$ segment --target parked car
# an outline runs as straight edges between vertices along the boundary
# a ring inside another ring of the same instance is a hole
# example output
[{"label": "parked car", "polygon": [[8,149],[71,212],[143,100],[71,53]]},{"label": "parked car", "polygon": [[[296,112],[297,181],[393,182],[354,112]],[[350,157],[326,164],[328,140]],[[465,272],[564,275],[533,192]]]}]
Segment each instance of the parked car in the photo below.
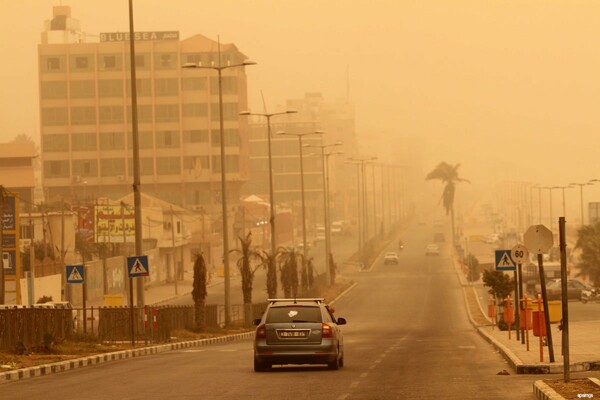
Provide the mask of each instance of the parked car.
[{"label": "parked car", "polygon": [[439,255],[440,253],[440,249],[438,245],[434,243],[427,245],[425,254],[428,255]]},{"label": "parked car", "polygon": [[[574,279],[567,279],[567,300],[579,300],[581,297],[582,291],[587,290],[593,289],[581,281]],[[548,300],[562,300],[562,292],[561,279],[555,279],[546,283],[546,291]]]},{"label": "parked car", "polygon": [[399,258],[397,253],[393,252],[387,252],[384,256],[384,264],[398,264],[399,262]]},{"label": "parked car", "polygon": [[295,364],[326,364],[329,369],[336,370],[344,366],[344,344],[342,332],[339,326],[347,324],[345,318],[335,318],[332,311],[325,303],[322,298],[300,298],[296,299],[268,299],[269,304],[261,319],[257,319],[252,322],[257,325],[254,343],[254,370],[258,372],[266,370],[274,365]]}]

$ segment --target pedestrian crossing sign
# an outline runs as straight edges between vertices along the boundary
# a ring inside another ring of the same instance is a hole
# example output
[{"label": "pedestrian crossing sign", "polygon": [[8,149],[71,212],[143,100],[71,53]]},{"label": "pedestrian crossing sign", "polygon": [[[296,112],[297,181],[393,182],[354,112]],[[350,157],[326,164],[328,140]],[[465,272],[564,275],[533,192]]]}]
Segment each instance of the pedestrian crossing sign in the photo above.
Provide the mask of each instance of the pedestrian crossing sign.
[{"label": "pedestrian crossing sign", "polygon": [[67,265],[66,267],[66,271],[67,283],[83,283],[84,281],[84,266],[82,265]]},{"label": "pedestrian crossing sign", "polygon": [[516,266],[515,262],[511,259],[511,250],[495,250],[495,269],[498,271],[516,271]]},{"label": "pedestrian crossing sign", "polygon": [[140,277],[145,276],[149,276],[148,260],[148,256],[133,256],[127,258],[129,278]]}]

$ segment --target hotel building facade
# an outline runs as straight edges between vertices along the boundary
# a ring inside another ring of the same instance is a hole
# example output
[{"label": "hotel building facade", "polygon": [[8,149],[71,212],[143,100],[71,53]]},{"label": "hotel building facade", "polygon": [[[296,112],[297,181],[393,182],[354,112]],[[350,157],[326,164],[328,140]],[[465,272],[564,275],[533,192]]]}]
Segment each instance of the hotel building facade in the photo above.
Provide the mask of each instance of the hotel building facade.
[{"label": "hotel building facade", "polygon": [[[43,167],[43,183],[48,202],[61,200],[90,201],[95,198],[119,199],[132,191],[133,175],[129,36],[124,33],[100,33],[98,42],[89,42],[67,6],[53,8],[53,18],[46,22],[38,49],[39,59],[40,127]],[[218,73],[212,69],[183,69],[185,63],[200,63],[205,66],[241,64],[247,58],[232,44],[221,44],[219,62],[219,44],[199,34],[180,41],[178,31],[164,32],[136,32],[135,54],[140,166],[142,192],[188,209],[218,214],[220,210],[221,192],[219,106]],[[246,75],[243,66],[222,70],[222,82],[227,196],[233,207],[238,200],[241,186],[248,179],[249,163],[248,122],[239,116],[239,110],[247,109]]]}]

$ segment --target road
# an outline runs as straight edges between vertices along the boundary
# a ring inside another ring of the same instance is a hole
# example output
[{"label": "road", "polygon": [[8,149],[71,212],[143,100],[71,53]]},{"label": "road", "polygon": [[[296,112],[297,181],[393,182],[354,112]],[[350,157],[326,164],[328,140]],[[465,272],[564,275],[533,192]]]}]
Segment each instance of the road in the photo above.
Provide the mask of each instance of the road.
[{"label": "road", "polygon": [[534,399],[531,382],[540,378],[529,375],[497,375],[501,370],[510,370],[502,357],[478,335],[468,320],[464,305],[463,295],[446,248],[440,256],[424,256],[424,249],[433,232],[427,226],[418,226],[403,235],[405,249],[400,255],[400,265],[385,265],[379,260],[371,271],[361,273],[354,269],[345,272],[359,284],[335,304],[337,316],[349,320],[344,329],[346,341],[345,367],[338,371],[330,371],[321,366],[277,367],[267,373],[254,373],[252,367],[252,344],[250,340],[201,348],[170,352],[123,361],[106,363],[53,375],[0,385],[0,398],[58,399],[76,398],[87,399],[173,399],[196,398],[219,399],[308,399],[347,400],[428,399]]}]

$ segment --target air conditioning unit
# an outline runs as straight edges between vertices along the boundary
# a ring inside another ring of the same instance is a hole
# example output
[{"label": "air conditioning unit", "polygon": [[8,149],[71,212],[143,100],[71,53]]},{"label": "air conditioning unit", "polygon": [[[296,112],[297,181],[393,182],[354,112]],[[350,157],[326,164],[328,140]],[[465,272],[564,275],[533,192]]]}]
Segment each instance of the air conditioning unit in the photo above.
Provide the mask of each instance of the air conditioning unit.
[{"label": "air conditioning unit", "polygon": [[118,174],[117,179],[122,182],[125,181],[125,176],[123,175],[119,175]]},{"label": "air conditioning unit", "polygon": [[73,175],[72,180],[74,183],[78,183],[81,182],[81,176],[77,175],[78,176],[74,176]]},{"label": "air conditioning unit", "polygon": [[26,247],[31,246],[32,242],[32,239],[28,238],[23,238],[25,239],[19,239],[19,243],[20,251],[23,252]]}]

